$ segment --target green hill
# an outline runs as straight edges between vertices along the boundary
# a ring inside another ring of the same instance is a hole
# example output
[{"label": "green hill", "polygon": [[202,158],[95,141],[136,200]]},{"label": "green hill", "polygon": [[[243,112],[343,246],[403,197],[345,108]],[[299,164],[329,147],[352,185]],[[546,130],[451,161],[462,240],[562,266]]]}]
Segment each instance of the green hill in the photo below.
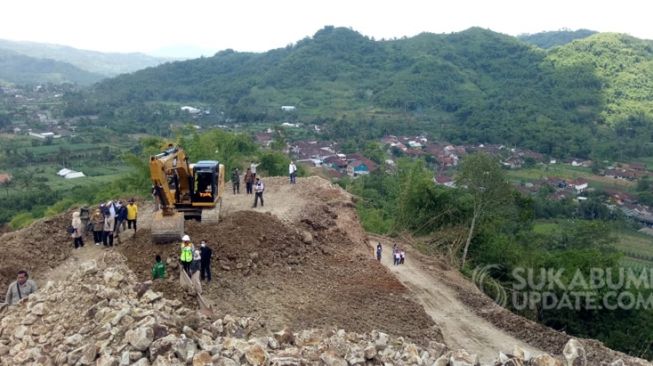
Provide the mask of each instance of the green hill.
[{"label": "green hill", "polygon": [[68,63],[88,72],[98,74],[105,76],[115,76],[119,74],[132,72],[149,67],[153,67],[168,61],[168,59],[160,58],[147,55],[140,53],[106,53],[79,49],[71,47],[53,44],[30,42],[21,42],[5,40],[0,40],[0,49],[10,50],[16,53],[35,58],[44,59],[49,59]]},{"label": "green hill", "polygon": [[386,41],[375,41],[347,28],[327,27],[291,46],[262,53],[242,53],[226,50],[211,57],[166,64],[103,81],[82,98],[75,96],[69,97],[68,114],[96,113],[116,126],[138,120],[140,128],[147,130],[166,119],[163,106],[173,103],[199,103],[240,122],[273,121],[288,117],[278,110],[281,105],[295,105],[299,121],[324,123],[330,137],[343,139],[376,137],[388,132],[425,132],[456,142],[485,142],[517,145],[557,156],[633,156],[651,153],[653,77],[650,42],[619,35],[598,34],[549,50],[540,49],[513,37],[478,28],[447,35],[423,34],[410,38]]},{"label": "green hill", "polygon": [[0,49],[0,80],[11,83],[21,84],[52,83],[74,83],[84,85],[92,84],[102,79],[102,75],[94,74],[80,69],[70,64],[49,59],[40,59],[18,54],[11,51]]},{"label": "green hill", "polygon": [[525,34],[517,36],[521,40],[539,47],[546,49],[567,44],[574,40],[585,38],[597,33],[595,31],[583,29],[573,31],[569,30],[551,31],[543,32],[532,34]]}]

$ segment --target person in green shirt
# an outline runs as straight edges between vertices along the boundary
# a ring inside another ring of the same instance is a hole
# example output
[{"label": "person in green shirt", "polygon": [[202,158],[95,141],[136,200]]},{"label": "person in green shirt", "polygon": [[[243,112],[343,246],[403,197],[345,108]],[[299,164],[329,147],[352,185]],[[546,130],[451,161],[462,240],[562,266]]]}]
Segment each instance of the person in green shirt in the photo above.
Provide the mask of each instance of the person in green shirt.
[{"label": "person in green shirt", "polygon": [[155,279],[161,278],[161,279],[165,278],[166,274],[166,268],[165,264],[162,260],[160,255],[155,255],[157,256],[155,258],[156,262],[152,268],[152,278]]}]

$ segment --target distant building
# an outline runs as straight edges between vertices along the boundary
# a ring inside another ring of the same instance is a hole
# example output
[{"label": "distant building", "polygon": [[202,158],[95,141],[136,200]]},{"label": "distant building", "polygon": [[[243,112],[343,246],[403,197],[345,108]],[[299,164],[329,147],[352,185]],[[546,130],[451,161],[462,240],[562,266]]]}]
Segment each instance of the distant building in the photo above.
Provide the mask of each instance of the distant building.
[{"label": "distant building", "polygon": [[65,168],[63,168],[57,172],[57,175],[62,177],[66,179],[73,179],[78,178],[85,177],[84,173],[83,172],[79,172]]},{"label": "distant building", "polygon": [[287,127],[298,128],[302,125],[298,123],[293,123],[285,122],[280,125],[283,127]]},{"label": "distant building", "polygon": [[41,139],[56,138],[60,138],[61,136],[62,135],[58,135],[52,132],[42,132],[44,133],[29,132],[28,134],[33,137],[35,137]]},{"label": "distant building", "polygon": [[434,178],[434,180],[435,184],[442,185],[447,187],[454,188],[455,187],[455,183],[453,179],[451,177],[443,175],[438,175],[438,176]]},{"label": "distant building", "polygon": [[281,106],[281,110],[286,112],[295,111],[296,109],[296,107],[294,106]]},{"label": "distant building", "polygon": [[12,179],[12,175],[8,173],[0,173],[0,184],[4,184],[10,182]]},{"label": "distant building", "polygon": [[183,111],[187,112],[191,114],[197,114],[201,112],[201,110],[197,108],[190,106],[182,106],[180,109]]}]

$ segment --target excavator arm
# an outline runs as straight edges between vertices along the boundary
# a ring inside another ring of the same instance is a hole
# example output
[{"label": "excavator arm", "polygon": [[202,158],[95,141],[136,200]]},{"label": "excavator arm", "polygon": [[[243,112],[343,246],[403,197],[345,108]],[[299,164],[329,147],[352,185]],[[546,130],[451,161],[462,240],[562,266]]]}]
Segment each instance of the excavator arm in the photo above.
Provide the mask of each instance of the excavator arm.
[{"label": "excavator arm", "polygon": [[191,199],[193,186],[193,177],[188,163],[188,159],[183,149],[179,147],[169,147],[165,151],[150,158],[150,174],[155,190],[165,214],[170,215],[174,210],[176,204],[189,203]]}]

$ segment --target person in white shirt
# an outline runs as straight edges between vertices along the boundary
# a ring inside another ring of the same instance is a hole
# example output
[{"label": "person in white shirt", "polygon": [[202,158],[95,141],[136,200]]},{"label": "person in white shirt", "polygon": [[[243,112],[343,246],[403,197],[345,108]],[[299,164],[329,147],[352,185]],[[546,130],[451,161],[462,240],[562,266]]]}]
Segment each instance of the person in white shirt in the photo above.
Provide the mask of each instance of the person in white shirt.
[{"label": "person in white shirt", "polygon": [[256,177],[256,168],[261,164],[259,163],[255,163],[253,160],[250,165],[250,170],[252,175],[255,180]]},{"label": "person in white shirt", "polygon": [[289,165],[289,169],[290,183],[295,185],[296,181],[297,168],[293,161],[292,160]]},{"label": "person in white shirt", "polygon": [[263,193],[265,188],[264,183],[257,176],[256,181],[254,188],[255,194],[255,201],[253,207],[256,208],[257,206],[258,201],[260,198],[261,206],[262,208],[264,205],[263,197]]}]

